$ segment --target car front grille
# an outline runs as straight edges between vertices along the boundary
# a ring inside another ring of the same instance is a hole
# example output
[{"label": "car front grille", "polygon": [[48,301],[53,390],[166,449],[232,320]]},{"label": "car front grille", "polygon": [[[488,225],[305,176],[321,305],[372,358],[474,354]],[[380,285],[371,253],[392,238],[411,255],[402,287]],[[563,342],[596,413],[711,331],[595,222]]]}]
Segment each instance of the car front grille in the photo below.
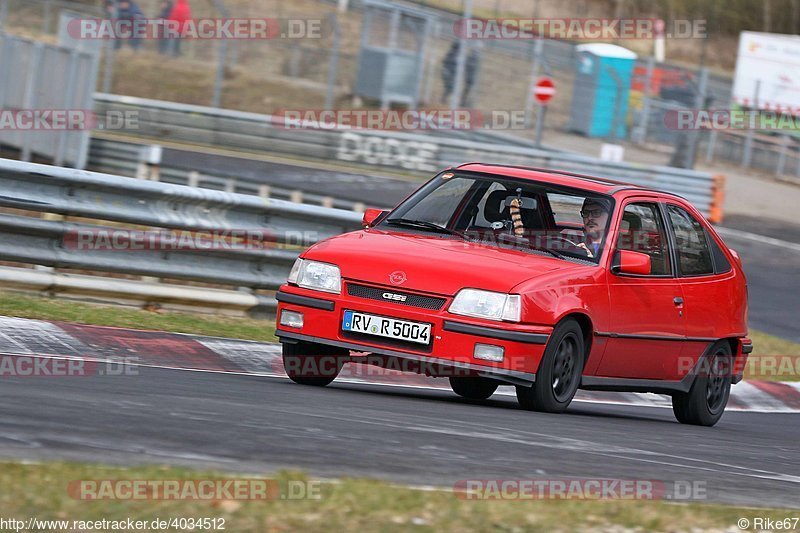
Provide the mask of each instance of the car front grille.
[{"label": "car front grille", "polygon": [[[408,292],[389,289],[383,289],[359,284],[347,283],[347,289],[348,295],[355,297],[395,303],[395,304],[432,310],[440,310],[446,302],[445,298],[425,296]],[[406,297],[405,302],[383,297],[387,293]]]}]

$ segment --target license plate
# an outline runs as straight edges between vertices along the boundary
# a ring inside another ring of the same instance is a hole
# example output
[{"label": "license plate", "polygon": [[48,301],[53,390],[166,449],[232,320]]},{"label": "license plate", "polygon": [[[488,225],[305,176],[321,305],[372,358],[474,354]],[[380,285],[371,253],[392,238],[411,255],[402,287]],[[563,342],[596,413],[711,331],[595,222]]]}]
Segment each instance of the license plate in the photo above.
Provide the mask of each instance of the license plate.
[{"label": "license plate", "polygon": [[430,344],[431,324],[412,322],[391,318],[372,315],[346,310],[344,314],[342,329],[346,331],[354,332],[423,344]]}]

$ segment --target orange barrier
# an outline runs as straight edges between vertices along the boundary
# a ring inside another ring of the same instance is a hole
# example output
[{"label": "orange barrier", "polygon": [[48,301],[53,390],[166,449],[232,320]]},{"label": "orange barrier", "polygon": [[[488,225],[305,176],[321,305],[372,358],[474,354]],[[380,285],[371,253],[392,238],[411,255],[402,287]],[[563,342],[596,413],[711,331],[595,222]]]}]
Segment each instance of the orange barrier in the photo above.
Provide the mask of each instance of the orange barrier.
[{"label": "orange barrier", "polygon": [[722,222],[724,217],[723,213],[724,209],[724,197],[725,181],[726,179],[724,175],[715,175],[713,178],[712,193],[712,199],[710,207],[710,211],[708,219],[711,223],[718,224]]}]

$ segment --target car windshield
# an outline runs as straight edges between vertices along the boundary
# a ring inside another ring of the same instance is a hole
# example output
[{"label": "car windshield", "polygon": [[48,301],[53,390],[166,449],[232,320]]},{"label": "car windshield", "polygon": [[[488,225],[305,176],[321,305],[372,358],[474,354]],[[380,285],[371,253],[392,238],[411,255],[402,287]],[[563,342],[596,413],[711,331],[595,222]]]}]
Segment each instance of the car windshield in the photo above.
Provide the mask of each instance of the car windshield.
[{"label": "car windshield", "polygon": [[611,197],[577,189],[565,188],[543,183],[497,176],[477,176],[449,171],[437,176],[394,210],[380,225],[381,229],[409,232],[434,233],[446,238],[461,238],[473,245],[510,248],[530,253],[544,254],[568,260],[582,260],[597,263],[602,256],[614,201]]}]

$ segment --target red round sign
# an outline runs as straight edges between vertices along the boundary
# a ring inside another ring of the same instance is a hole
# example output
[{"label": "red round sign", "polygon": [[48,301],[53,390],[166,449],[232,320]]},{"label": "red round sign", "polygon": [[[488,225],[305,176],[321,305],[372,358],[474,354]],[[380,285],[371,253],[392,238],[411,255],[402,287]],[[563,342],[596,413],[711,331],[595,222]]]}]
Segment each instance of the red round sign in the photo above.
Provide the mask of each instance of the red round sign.
[{"label": "red round sign", "polygon": [[533,91],[535,97],[540,103],[545,104],[555,95],[556,91],[554,84],[551,78],[547,77],[543,77],[538,80]]}]

